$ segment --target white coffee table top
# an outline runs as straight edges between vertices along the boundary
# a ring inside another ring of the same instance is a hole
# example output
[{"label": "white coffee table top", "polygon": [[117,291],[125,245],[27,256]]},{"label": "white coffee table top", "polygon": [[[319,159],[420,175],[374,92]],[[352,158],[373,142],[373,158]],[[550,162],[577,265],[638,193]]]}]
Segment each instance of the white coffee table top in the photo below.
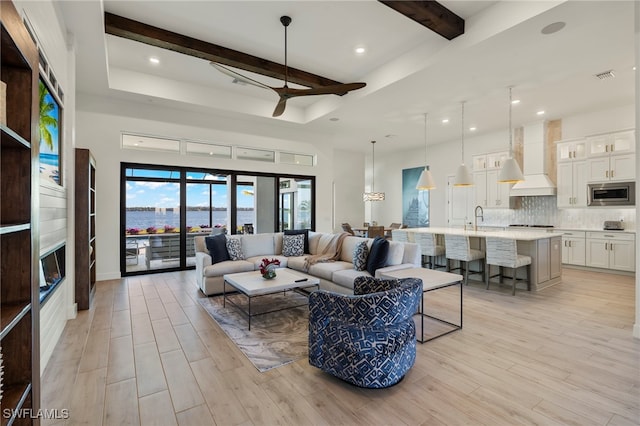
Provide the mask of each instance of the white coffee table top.
[{"label": "white coffee table top", "polygon": [[318,278],[286,268],[278,268],[276,271],[276,277],[272,279],[264,279],[259,271],[255,271],[231,274],[227,274],[222,277],[225,281],[237,289],[249,296],[261,295],[298,288],[317,285],[321,282]]},{"label": "white coffee table top", "polygon": [[387,272],[382,275],[386,278],[398,279],[407,278],[420,278],[423,282],[423,291],[425,291],[459,282],[463,280],[463,275],[423,268],[410,268],[408,269],[404,269]]}]

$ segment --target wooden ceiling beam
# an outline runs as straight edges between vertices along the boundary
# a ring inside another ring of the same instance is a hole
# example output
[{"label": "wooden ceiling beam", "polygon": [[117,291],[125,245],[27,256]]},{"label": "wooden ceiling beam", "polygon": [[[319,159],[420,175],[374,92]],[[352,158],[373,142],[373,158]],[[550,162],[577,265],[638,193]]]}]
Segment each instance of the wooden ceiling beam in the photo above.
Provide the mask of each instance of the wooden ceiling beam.
[{"label": "wooden ceiling beam", "polygon": [[407,1],[401,0],[380,0],[378,1],[435,32],[447,39],[451,40],[464,33],[465,25],[465,21],[460,17],[436,1],[430,0]]},{"label": "wooden ceiling beam", "polygon": [[[105,11],[105,33],[113,35],[210,61],[285,81],[285,69],[284,65],[211,43],[149,25],[110,13]],[[343,83],[290,67],[288,71],[288,82],[315,88]]]}]

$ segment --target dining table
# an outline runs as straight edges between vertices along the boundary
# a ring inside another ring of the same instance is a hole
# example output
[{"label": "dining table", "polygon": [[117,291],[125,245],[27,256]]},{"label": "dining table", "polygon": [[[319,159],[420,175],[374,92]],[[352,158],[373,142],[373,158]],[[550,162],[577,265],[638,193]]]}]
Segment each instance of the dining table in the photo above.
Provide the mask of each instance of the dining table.
[{"label": "dining table", "polygon": [[[351,228],[357,236],[368,237],[368,227],[353,227]],[[385,227],[384,230],[385,234],[390,234],[393,228],[387,227]]]}]

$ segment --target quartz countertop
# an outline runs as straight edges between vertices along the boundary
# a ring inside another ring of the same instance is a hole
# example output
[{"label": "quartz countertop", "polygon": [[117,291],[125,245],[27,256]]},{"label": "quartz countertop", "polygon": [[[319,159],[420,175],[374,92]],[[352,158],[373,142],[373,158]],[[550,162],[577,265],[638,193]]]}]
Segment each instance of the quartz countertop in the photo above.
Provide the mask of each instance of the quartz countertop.
[{"label": "quartz countertop", "polygon": [[476,231],[472,230],[466,230],[462,228],[440,227],[425,227],[423,228],[409,228],[405,231],[412,232],[420,232],[440,234],[459,235],[465,235],[470,237],[485,238],[488,236],[493,237],[512,239],[523,241],[532,241],[551,238],[554,237],[560,237],[564,234],[561,232],[539,230],[541,231],[533,230],[522,231],[516,230],[480,230]]}]

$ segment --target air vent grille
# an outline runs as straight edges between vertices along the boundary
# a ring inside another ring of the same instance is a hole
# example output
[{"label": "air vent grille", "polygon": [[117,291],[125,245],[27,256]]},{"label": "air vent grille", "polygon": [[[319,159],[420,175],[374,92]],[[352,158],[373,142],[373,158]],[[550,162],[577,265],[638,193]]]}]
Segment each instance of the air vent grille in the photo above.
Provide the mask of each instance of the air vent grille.
[{"label": "air vent grille", "polygon": [[616,77],[612,69],[607,71],[596,74],[595,75],[598,79],[603,80]]}]

